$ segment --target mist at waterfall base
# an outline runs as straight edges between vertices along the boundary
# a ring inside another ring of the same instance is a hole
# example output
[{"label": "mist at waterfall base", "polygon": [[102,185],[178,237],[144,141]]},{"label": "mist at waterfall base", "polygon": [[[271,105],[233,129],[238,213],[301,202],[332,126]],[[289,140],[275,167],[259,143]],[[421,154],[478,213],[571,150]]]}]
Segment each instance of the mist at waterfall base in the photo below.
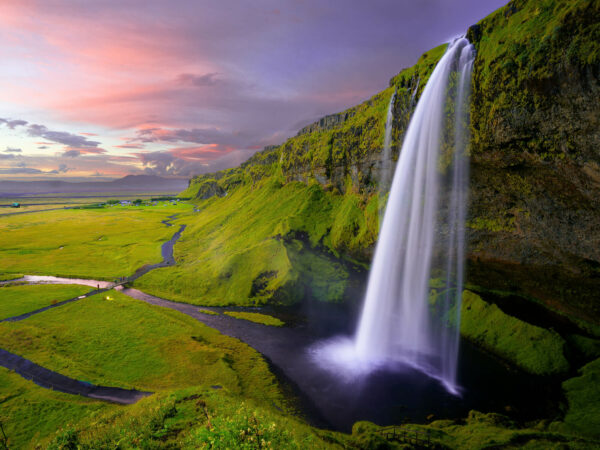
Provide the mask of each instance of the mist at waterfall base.
[{"label": "mist at waterfall base", "polygon": [[[466,154],[470,84],[471,73],[474,57],[474,48],[464,37],[452,42],[436,66],[420,97],[406,132],[395,171],[370,273],[364,304],[356,332],[353,337],[339,336],[311,347],[312,357],[323,367],[337,373],[350,382],[382,369],[399,373],[415,369],[440,382],[450,394],[460,395],[460,388],[457,382],[457,367],[459,344],[460,309],[464,275],[464,227],[466,212],[468,173],[468,160]],[[395,92],[390,101],[382,157],[389,161]],[[443,274],[441,294],[430,297],[430,280],[433,272]],[[382,182],[386,184],[387,171],[382,169]]]}]

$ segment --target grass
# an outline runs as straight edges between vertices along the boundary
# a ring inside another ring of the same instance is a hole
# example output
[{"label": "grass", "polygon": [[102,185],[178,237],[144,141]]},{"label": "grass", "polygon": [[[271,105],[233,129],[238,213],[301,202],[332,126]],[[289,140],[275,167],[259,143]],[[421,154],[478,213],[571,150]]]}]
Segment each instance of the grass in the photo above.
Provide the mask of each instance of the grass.
[{"label": "grass", "polygon": [[16,279],[20,278],[24,275],[23,274],[15,273],[8,273],[6,274],[0,274],[0,281],[4,281]]},{"label": "grass", "polygon": [[[427,425],[409,425],[410,429],[429,434],[432,442],[443,448],[462,450],[497,448],[558,449],[567,448],[584,450],[597,448],[598,442],[588,438],[575,438],[567,433],[557,432],[554,425],[543,421],[529,423],[526,427],[521,427],[507,417],[497,413],[484,413],[472,410],[465,419],[455,421],[451,420],[436,420]],[[359,422],[354,425],[352,435],[355,444],[360,448],[406,448],[398,444],[388,443],[377,432],[381,427],[369,422]]]},{"label": "grass", "polygon": [[565,341],[556,332],[529,324],[502,312],[496,305],[485,302],[477,295],[469,291],[464,291],[461,312],[461,334],[468,339],[489,351],[517,365],[528,372],[539,375],[564,374],[569,368],[569,364],[564,355]]},{"label": "grass", "polygon": [[37,441],[55,433],[57,429],[69,423],[75,423],[87,417],[116,408],[108,403],[62,393],[42,388],[3,367],[0,367],[0,419],[8,439],[9,448],[27,448],[32,440]]},{"label": "grass", "polygon": [[[0,369],[0,414],[12,447],[19,448],[39,442],[50,448],[66,448],[75,442],[82,448],[114,447],[118,441],[121,447],[162,447],[166,441],[185,448],[195,448],[209,442],[219,442],[222,448],[233,444],[237,449],[255,442],[241,433],[250,424],[253,433],[272,448],[303,448],[308,445],[318,448],[331,448],[330,444],[320,438],[317,430],[288,415],[290,409],[266,363],[258,353],[238,340],[225,336],[193,319],[178,312],[146,304],[111,291],[112,302],[105,300],[106,295],[98,295],[39,314],[21,322],[0,324],[0,336],[4,348],[66,375],[98,384],[152,390],[155,394],[131,406],[118,406],[43,389],[4,369]],[[207,416],[211,424],[207,430]]]},{"label": "grass", "polygon": [[272,316],[266,314],[250,312],[225,311],[224,314],[228,315],[235,318],[240,319],[246,320],[265,325],[271,326],[275,326],[280,327],[285,325],[284,322]]},{"label": "grass", "polygon": [[220,313],[216,311],[202,308],[199,308],[198,311],[204,314],[213,315],[220,315]]},{"label": "grass", "polygon": [[107,280],[129,275],[142,265],[159,262],[161,258],[160,248],[162,243],[170,238],[176,230],[161,223],[167,216],[188,211],[192,205],[159,207],[114,207],[105,209],[52,211],[5,217],[0,224],[0,272],[7,275],[19,273],[79,277]]},{"label": "grass", "polygon": [[227,337],[191,318],[178,312],[150,305],[130,298],[118,292],[110,291],[111,301],[105,300],[106,294],[100,294],[41,313],[20,322],[0,324],[0,338],[3,348],[65,375],[97,384],[152,391],[156,391],[195,386],[219,384],[232,393],[261,396],[272,401],[281,401],[277,384],[261,356],[251,348],[234,339]]},{"label": "grass", "polygon": [[18,286],[8,286],[0,287],[0,320],[20,315],[51,305],[51,304],[79,296],[90,291],[89,287],[73,285],[20,285]]},{"label": "grass", "polygon": [[256,186],[245,184],[222,198],[214,197],[199,203],[203,211],[188,220],[188,226],[175,247],[176,266],[155,270],[137,280],[135,286],[154,295],[188,303],[206,305],[251,305],[268,303],[291,303],[300,299],[306,291],[321,301],[341,301],[347,284],[348,274],[343,264],[335,258],[337,244],[341,248],[343,238],[346,245],[356,248],[374,242],[373,228],[364,220],[355,222],[355,215],[348,212],[365,207],[357,202],[345,202],[340,198],[327,193],[317,184],[290,183],[283,185],[280,179],[275,176],[260,181]]},{"label": "grass", "polygon": [[273,408],[252,400],[242,399],[223,390],[204,389],[195,387],[161,394],[146,398],[134,405],[105,412],[92,418],[87,418],[74,425],[63,428],[49,438],[41,441],[42,446],[50,449],[67,448],[93,449],[100,448],[181,448],[185,449],[208,448],[253,448],[291,449],[312,448],[319,449],[344,448],[349,438],[339,433],[318,430],[291,416],[287,416]]}]

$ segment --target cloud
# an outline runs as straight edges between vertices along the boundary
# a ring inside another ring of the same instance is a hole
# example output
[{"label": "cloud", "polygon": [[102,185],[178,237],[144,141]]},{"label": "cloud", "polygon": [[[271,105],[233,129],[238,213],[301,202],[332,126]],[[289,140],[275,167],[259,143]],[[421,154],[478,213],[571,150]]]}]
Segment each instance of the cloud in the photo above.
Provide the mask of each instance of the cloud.
[{"label": "cloud", "polygon": [[0,168],[0,174],[38,174],[45,173],[41,170],[33,168],[18,167],[14,167],[12,168]]},{"label": "cloud", "polygon": [[100,142],[96,141],[92,141],[83,136],[61,131],[51,131],[46,126],[37,124],[30,124],[27,128],[27,132],[30,136],[41,137],[47,140],[59,143],[69,147],[88,148],[98,148]]},{"label": "cloud", "polygon": [[3,160],[14,159],[15,156],[12,154],[0,154],[0,160]]},{"label": "cloud", "polygon": [[62,156],[66,157],[70,157],[72,158],[80,156],[81,152],[78,150],[68,150],[63,153]]},{"label": "cloud", "polygon": [[162,151],[142,153],[135,154],[145,166],[144,173],[155,175],[189,177],[197,174],[213,172],[237,166],[249,158],[255,151],[254,149],[236,150],[231,150],[224,154],[212,146],[197,148],[180,148],[169,151]]},{"label": "cloud", "polygon": [[145,145],[141,144],[122,144],[124,145],[119,145],[113,146],[117,148],[128,149],[143,149]]},{"label": "cloud", "polygon": [[139,141],[145,143],[170,143],[183,142],[208,145],[215,144],[225,146],[244,147],[248,147],[250,142],[256,139],[256,135],[245,132],[234,132],[222,131],[216,128],[171,129],[156,127],[150,127],[137,130],[135,138],[131,139],[131,142]]},{"label": "cloud", "polygon": [[21,153],[22,151],[23,150],[19,148],[15,148],[7,147],[5,151],[7,153]]},{"label": "cloud", "polygon": [[72,169],[68,168],[66,164],[60,164],[58,168],[58,172],[61,173],[65,173]]},{"label": "cloud", "polygon": [[44,145],[42,146],[38,146],[37,148],[41,150],[44,150],[49,148],[49,147]]},{"label": "cloud", "polygon": [[200,87],[205,86],[213,86],[219,82],[220,80],[216,78],[218,73],[214,72],[200,75],[197,74],[185,73],[180,74],[177,78],[177,81],[182,84],[196,86]]},{"label": "cloud", "polygon": [[0,118],[0,124],[2,124],[6,125],[9,129],[14,129],[18,126],[22,126],[27,125],[28,122],[24,120],[14,120],[2,118]]}]

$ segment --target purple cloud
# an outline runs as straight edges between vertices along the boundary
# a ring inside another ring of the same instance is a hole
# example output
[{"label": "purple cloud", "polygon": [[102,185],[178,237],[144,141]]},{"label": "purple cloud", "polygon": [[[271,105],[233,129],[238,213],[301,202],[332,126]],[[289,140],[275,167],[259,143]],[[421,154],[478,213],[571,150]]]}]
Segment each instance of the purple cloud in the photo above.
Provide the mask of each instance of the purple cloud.
[{"label": "purple cloud", "polygon": [[27,131],[30,136],[41,137],[47,140],[59,143],[71,147],[79,147],[83,148],[87,147],[92,148],[97,148],[100,142],[96,141],[92,141],[83,136],[61,131],[51,131],[46,126],[37,124],[32,124],[28,126]]},{"label": "purple cloud", "polygon": [[0,124],[2,124],[6,125],[9,129],[14,129],[18,126],[22,126],[27,125],[28,122],[24,120],[15,120],[0,118]]},{"label": "purple cloud", "polygon": [[184,73],[180,74],[177,78],[178,83],[189,85],[201,87],[202,86],[213,86],[219,81],[217,78],[218,73],[214,72],[200,75],[196,74]]}]

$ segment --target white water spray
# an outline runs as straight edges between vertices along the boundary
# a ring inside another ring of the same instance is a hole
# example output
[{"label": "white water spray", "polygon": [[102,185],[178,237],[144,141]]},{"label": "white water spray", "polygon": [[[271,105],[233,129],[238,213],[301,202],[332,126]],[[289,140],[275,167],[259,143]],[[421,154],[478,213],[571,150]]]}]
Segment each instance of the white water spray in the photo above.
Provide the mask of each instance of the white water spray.
[{"label": "white water spray", "polygon": [[[470,82],[474,50],[466,38],[459,38],[450,44],[434,70],[419,100],[407,130],[396,168],[370,274],[364,306],[354,341],[339,340],[316,349],[316,356],[345,367],[347,372],[354,375],[385,365],[405,364],[416,368],[441,381],[449,392],[458,393],[456,375],[458,352],[461,295],[464,275],[464,229],[468,183],[468,160],[466,154]],[[434,255],[445,254],[446,290],[434,303],[429,301],[429,284]]]}]

